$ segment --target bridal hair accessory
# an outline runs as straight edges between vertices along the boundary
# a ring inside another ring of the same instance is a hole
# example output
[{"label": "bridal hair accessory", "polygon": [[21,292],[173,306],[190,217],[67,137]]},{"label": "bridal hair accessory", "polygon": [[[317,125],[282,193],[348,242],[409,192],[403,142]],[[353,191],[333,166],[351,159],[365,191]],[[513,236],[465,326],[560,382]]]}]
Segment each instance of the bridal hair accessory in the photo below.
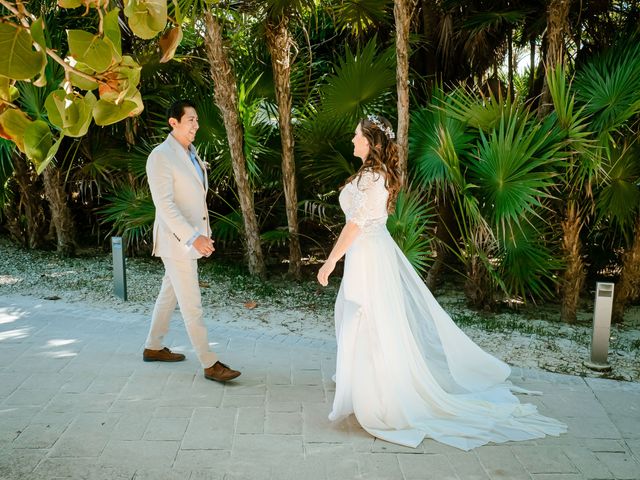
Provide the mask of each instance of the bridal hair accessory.
[{"label": "bridal hair accessory", "polygon": [[395,139],[395,134],[391,128],[384,125],[382,121],[375,115],[372,114],[367,116],[367,119],[371,122],[387,136],[391,140]]}]

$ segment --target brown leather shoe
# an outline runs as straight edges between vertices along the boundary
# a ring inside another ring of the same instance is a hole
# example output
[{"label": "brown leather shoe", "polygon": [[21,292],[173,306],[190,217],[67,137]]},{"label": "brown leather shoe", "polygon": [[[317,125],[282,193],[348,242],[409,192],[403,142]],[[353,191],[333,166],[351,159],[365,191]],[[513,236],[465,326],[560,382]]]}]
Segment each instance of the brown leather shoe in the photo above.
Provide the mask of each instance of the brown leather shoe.
[{"label": "brown leather shoe", "polygon": [[143,360],[146,362],[156,361],[167,362],[177,362],[185,360],[185,355],[178,353],[172,353],[169,349],[165,347],[164,349],[158,350],[144,349],[143,354]]},{"label": "brown leather shoe", "polygon": [[215,364],[208,368],[204,369],[204,375],[206,379],[215,380],[215,381],[224,382],[231,380],[241,375],[241,372],[234,370],[230,368],[226,365],[218,361]]}]

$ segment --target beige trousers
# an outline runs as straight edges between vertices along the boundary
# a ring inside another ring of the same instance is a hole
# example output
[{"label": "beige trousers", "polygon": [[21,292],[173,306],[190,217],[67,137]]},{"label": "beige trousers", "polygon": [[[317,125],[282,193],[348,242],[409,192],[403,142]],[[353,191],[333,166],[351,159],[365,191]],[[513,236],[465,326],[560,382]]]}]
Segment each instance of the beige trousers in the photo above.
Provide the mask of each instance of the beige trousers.
[{"label": "beige trousers", "polygon": [[203,320],[203,312],[196,259],[180,259],[161,257],[165,267],[165,273],[160,291],[155,304],[148,336],[146,342],[146,349],[159,350],[163,348],[163,340],[169,329],[170,319],[178,303],[188,335],[203,368],[208,368],[218,361],[217,355],[210,350],[207,330]]}]

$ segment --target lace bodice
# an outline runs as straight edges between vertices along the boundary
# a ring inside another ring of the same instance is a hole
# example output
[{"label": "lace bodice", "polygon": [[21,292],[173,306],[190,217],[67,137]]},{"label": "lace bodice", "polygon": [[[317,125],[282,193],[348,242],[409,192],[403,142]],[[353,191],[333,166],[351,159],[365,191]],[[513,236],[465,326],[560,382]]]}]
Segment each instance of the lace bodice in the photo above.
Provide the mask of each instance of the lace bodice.
[{"label": "lace bodice", "polygon": [[381,174],[367,171],[362,174],[360,178],[356,177],[348,184],[343,188],[339,196],[339,203],[346,216],[346,222],[350,221],[356,224],[365,232],[374,230],[381,226],[385,226],[388,217],[387,208],[387,202],[389,194],[385,186],[385,177]]}]

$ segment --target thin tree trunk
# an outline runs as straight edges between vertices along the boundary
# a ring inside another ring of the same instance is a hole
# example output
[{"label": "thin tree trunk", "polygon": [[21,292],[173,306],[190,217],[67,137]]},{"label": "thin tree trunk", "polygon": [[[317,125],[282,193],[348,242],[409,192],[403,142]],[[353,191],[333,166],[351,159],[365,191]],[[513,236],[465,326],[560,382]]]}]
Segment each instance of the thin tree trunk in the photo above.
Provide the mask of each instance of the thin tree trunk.
[{"label": "thin tree trunk", "polygon": [[238,195],[244,223],[244,233],[246,242],[248,266],[251,274],[261,277],[266,277],[266,270],[261,245],[258,225],[254,207],[253,195],[249,183],[244,152],[243,132],[237,109],[237,88],[233,71],[225,50],[223,46],[222,27],[219,22],[210,12],[205,12],[206,31],[205,40],[205,46],[211,72],[214,82],[214,95],[216,103],[222,113],[230,149],[234,177],[238,190]]},{"label": "thin tree trunk", "polygon": [[[40,248],[44,245],[46,236],[47,226],[43,204],[41,199],[43,195],[42,188],[39,178],[26,159],[20,155],[16,149],[12,157],[12,162],[14,169],[14,179],[18,186],[19,199],[12,216],[8,219],[10,232],[16,239],[30,249]],[[20,218],[24,217],[24,223]]]},{"label": "thin tree trunk", "polygon": [[451,249],[455,247],[456,238],[459,234],[452,208],[451,201],[444,190],[437,193],[437,206],[438,210],[437,219],[437,225],[435,233],[436,241],[436,258],[428,272],[426,280],[427,287],[431,290],[435,290],[442,281],[442,274],[448,262],[452,256]]},{"label": "thin tree trunk", "polygon": [[299,236],[297,209],[297,193],[295,171],[294,148],[294,140],[291,119],[291,112],[292,102],[290,86],[291,53],[292,39],[288,30],[288,17],[282,16],[267,22],[266,29],[267,44],[271,57],[278,108],[278,112],[282,151],[282,171],[289,236],[289,274],[296,279],[301,279],[301,250]]},{"label": "thin tree trunk", "polygon": [[64,180],[61,170],[50,164],[44,171],[42,175],[44,187],[45,195],[50,207],[51,221],[55,228],[57,250],[58,254],[64,257],[71,257],[75,255],[76,246],[75,239],[75,228],[67,200],[67,195],[64,186]]},{"label": "thin tree trunk", "polygon": [[410,117],[409,112],[409,57],[410,11],[410,0],[394,0],[394,12],[396,32],[397,82],[397,96],[398,124],[396,133],[399,159],[399,164],[401,172],[402,183],[406,184],[408,157],[408,134]]},{"label": "thin tree trunk", "polygon": [[536,47],[535,38],[530,41],[530,69],[529,86],[528,84],[529,90],[529,96],[531,97],[533,96],[533,92],[535,80],[536,65],[535,64],[535,53]]},{"label": "thin tree trunk", "polygon": [[565,219],[561,222],[561,226],[563,233],[562,248],[566,266],[561,283],[562,295],[561,316],[561,320],[568,323],[575,323],[577,319],[576,315],[578,306],[579,298],[585,279],[585,265],[581,254],[582,246],[580,238],[580,233],[582,226],[582,220],[579,212],[577,203],[569,200]]},{"label": "thin tree trunk", "polygon": [[[545,59],[545,63],[546,73],[565,64],[565,51],[564,40],[569,28],[568,23],[568,18],[571,2],[570,0],[550,0],[547,12],[547,49]],[[538,114],[540,118],[547,116],[552,109],[552,100],[545,75],[541,101],[539,105]]]},{"label": "thin tree trunk", "polygon": [[514,69],[513,60],[513,29],[509,27],[508,36],[508,78],[509,96],[513,97],[515,93],[514,91],[513,74]]},{"label": "thin tree trunk", "polygon": [[634,300],[640,296],[640,214],[636,221],[634,237],[631,247],[624,253],[622,262],[622,272],[618,283],[615,288],[612,317],[613,322],[618,323],[622,323],[625,309],[629,302]]}]

